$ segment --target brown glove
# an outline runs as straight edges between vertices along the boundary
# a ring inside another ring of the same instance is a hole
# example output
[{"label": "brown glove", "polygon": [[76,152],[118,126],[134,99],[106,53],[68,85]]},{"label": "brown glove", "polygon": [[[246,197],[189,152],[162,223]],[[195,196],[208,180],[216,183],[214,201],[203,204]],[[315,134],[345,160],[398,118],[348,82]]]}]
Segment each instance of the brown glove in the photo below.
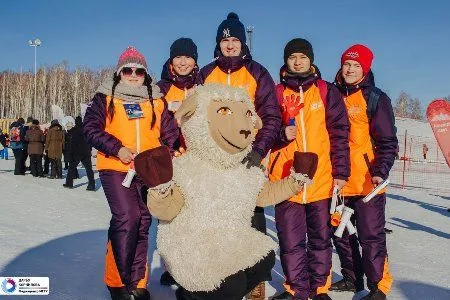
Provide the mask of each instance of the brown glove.
[{"label": "brown glove", "polygon": [[301,152],[295,151],[294,156],[293,166],[296,173],[304,174],[308,175],[309,180],[310,179],[314,179],[313,178],[317,170],[318,162],[318,156],[316,153],[310,152]]},{"label": "brown glove", "polygon": [[135,169],[137,174],[144,182],[149,188],[155,187],[161,184],[169,182],[173,176],[173,171],[172,158],[169,149],[165,146],[161,146],[156,148],[144,151],[136,156],[134,160]]}]

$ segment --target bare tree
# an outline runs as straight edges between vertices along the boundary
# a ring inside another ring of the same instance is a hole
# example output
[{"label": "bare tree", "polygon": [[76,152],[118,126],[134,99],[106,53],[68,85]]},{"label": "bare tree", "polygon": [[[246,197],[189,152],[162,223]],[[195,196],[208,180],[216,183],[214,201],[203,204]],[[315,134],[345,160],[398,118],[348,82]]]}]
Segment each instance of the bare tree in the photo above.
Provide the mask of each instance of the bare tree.
[{"label": "bare tree", "polygon": [[[70,70],[66,61],[50,67],[42,67],[37,70],[36,100],[36,108],[34,111],[34,73],[30,71],[22,72],[14,72],[7,70],[0,72],[0,118],[14,118],[31,116],[45,123],[50,121],[51,115],[51,104],[59,105],[67,115],[76,116],[80,114],[80,104],[89,102],[101,81],[112,74],[114,68],[105,68],[98,71],[94,71],[84,67],[78,67],[74,70]],[[32,114],[36,111],[35,115]]]},{"label": "bare tree", "polygon": [[400,117],[408,117],[408,102],[409,104],[411,98],[406,92],[402,91],[396,101],[394,109],[395,116]]},{"label": "bare tree", "polygon": [[423,118],[423,112],[421,104],[418,98],[415,98],[411,103],[409,107],[409,117],[413,119],[422,120]]}]

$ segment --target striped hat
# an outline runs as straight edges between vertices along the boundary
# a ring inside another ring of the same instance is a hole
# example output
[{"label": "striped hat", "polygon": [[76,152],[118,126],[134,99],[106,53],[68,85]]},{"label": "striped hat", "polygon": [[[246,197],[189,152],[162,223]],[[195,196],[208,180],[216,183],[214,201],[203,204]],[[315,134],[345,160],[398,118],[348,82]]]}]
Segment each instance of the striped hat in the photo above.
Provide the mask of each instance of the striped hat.
[{"label": "striped hat", "polygon": [[117,65],[117,69],[116,74],[119,75],[121,71],[124,67],[129,67],[142,68],[146,70],[147,72],[147,64],[145,58],[135,47],[131,46],[130,46],[125,49],[125,50],[120,56]]}]

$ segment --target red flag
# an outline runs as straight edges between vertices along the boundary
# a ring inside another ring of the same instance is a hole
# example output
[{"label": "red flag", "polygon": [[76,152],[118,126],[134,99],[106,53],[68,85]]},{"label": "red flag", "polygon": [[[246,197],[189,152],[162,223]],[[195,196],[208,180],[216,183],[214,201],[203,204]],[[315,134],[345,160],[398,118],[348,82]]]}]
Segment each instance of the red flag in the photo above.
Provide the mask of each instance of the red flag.
[{"label": "red flag", "polygon": [[441,150],[449,167],[450,167],[450,102],[443,99],[436,99],[429,104],[426,114],[429,122],[432,128],[434,134]]}]

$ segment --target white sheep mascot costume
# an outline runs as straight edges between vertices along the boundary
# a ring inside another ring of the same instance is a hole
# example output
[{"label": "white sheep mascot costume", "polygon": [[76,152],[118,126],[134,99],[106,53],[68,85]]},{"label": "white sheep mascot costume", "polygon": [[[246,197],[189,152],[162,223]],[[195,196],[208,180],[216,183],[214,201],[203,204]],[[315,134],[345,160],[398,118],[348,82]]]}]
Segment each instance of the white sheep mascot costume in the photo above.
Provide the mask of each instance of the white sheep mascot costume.
[{"label": "white sheep mascot costume", "polygon": [[150,187],[148,198],[148,206],[152,214],[160,219],[157,238],[157,248],[169,271],[180,286],[177,292],[177,299],[241,299],[259,283],[258,274],[270,271],[274,264],[277,245],[272,239],[250,227],[255,206],[274,205],[298,193],[306,181],[314,175],[318,157],[311,153],[299,153],[290,176],[278,182],[269,182],[260,168],[254,167],[248,169],[241,162],[250,151],[256,132],[262,125],[245,90],[218,84],[211,84],[198,87],[182,104],[175,116],[181,123],[181,129],[187,145],[187,152],[183,155],[173,159],[173,173],[168,150],[162,147],[141,153],[135,160],[136,171]]}]

